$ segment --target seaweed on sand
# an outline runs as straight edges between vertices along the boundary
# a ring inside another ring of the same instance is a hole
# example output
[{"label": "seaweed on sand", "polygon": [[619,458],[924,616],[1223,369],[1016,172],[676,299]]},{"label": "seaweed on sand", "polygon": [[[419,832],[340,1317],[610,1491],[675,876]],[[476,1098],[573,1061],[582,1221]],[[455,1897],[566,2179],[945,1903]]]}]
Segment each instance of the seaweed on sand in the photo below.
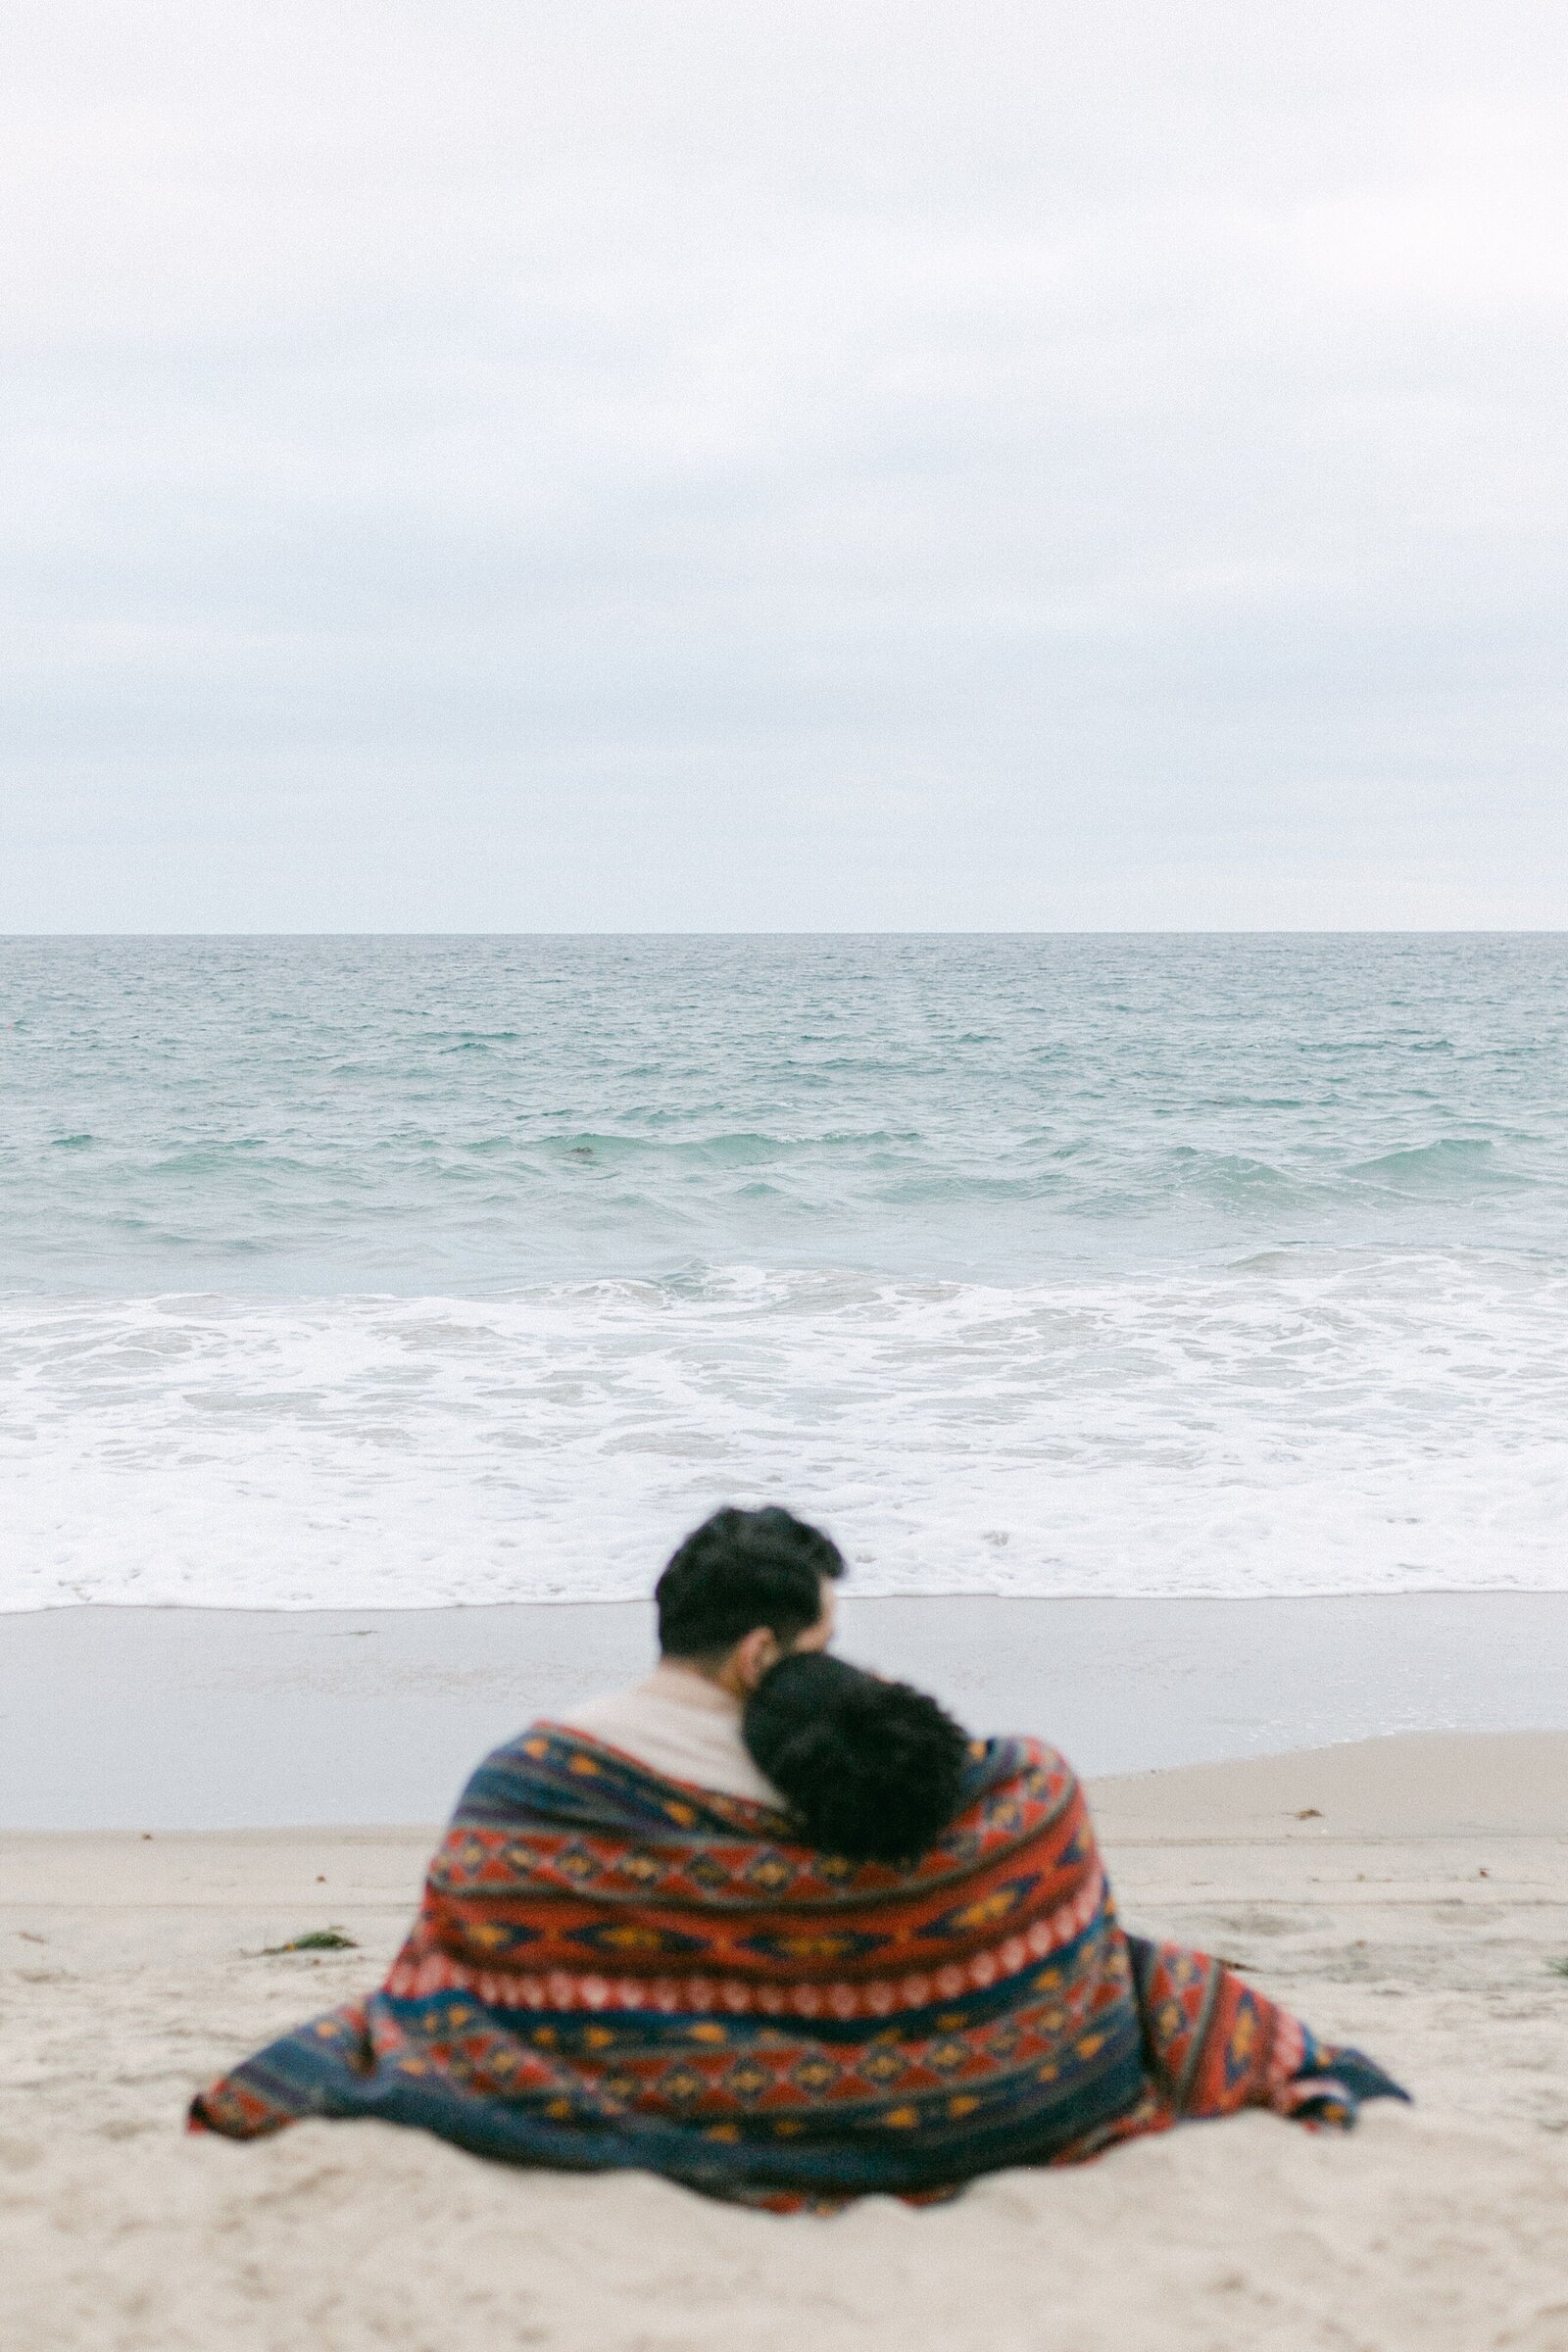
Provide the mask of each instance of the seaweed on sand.
[{"label": "seaweed on sand", "polygon": [[259,1953],[249,1956],[276,1956],[293,1953],[359,1948],[356,1941],[334,1926],[323,1930],[311,1931],[275,1946],[264,1947]]}]

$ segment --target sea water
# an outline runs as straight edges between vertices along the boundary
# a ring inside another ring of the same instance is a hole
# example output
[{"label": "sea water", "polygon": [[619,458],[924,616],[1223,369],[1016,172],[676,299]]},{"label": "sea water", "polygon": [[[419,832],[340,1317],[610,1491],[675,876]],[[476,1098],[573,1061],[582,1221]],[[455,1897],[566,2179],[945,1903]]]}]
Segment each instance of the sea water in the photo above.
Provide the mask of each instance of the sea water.
[{"label": "sea water", "polygon": [[786,1501],[833,1530],[863,1592],[1239,1595],[1568,1586],[1568,939],[1558,936],[24,939],[0,946],[0,1607],[93,1601],[351,1607],[638,1594],[683,1529],[721,1501]]}]

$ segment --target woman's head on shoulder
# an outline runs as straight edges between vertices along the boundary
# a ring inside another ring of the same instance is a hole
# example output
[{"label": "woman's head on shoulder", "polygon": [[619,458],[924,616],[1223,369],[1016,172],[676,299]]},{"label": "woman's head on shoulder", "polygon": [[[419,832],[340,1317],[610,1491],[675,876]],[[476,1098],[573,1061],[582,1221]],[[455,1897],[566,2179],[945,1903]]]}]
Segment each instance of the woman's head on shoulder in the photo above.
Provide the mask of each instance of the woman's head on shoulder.
[{"label": "woman's head on shoulder", "polygon": [[746,1705],[742,1731],[753,1759],[785,1799],[810,1844],[852,1860],[910,1861],[926,1850],[960,1808],[969,1742],[964,1732],[936,1700],[906,1684],[883,1679],[822,1652],[791,1654],[769,1672]]}]

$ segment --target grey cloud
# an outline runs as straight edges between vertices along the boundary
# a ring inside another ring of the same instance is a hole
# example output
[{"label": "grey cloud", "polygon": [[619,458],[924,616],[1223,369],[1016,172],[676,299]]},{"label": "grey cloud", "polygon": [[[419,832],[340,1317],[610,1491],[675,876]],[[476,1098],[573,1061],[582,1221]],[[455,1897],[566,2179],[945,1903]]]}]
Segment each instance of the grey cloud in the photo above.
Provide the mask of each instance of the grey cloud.
[{"label": "grey cloud", "polygon": [[186,6],[61,5],[29,14],[0,116],[10,244],[1,264],[7,834],[0,924],[9,928],[1559,924],[1568,912],[1562,777],[1562,63],[1541,11],[1410,8],[906,7],[279,7],[253,21]]}]

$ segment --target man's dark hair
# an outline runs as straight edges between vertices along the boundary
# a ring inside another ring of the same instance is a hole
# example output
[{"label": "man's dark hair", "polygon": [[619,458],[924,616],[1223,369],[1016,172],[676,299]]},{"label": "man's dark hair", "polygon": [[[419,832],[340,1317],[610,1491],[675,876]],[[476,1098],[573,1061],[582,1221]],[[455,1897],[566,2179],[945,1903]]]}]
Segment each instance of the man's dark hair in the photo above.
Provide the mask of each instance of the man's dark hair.
[{"label": "man's dark hair", "polygon": [[961,1807],[968,1742],[965,1733],[935,1699],[903,1683],[885,1681],[824,1654],[798,1653],[782,1661],[765,1676],[746,1706],[742,1734],[755,1762],[788,1802],[808,1843],[848,1859],[904,1862],[922,1854]]},{"label": "man's dark hair", "polygon": [[747,1633],[766,1626],[786,1647],[822,1616],[822,1580],[841,1577],[846,1563],[831,1539],[777,1506],[752,1510],[721,1508],[683,1541],[656,1586],[660,1646],[664,1655],[707,1662],[721,1659]]}]

